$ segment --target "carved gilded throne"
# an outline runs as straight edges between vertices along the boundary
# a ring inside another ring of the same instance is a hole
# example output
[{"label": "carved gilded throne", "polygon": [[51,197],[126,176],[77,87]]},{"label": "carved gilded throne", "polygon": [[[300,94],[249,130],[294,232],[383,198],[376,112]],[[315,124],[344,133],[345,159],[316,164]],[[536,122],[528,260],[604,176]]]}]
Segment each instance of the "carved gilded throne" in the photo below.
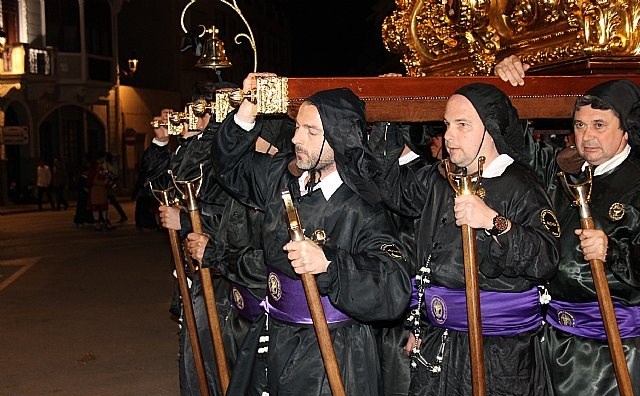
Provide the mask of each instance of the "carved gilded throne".
[{"label": "carved gilded throne", "polygon": [[530,73],[557,74],[576,74],[640,72],[640,33],[637,29],[640,22],[640,0],[515,0],[396,0],[396,10],[385,20],[382,30],[383,39],[389,51],[402,54],[402,60],[409,76],[441,76],[490,75],[495,62],[515,53],[534,67]]}]

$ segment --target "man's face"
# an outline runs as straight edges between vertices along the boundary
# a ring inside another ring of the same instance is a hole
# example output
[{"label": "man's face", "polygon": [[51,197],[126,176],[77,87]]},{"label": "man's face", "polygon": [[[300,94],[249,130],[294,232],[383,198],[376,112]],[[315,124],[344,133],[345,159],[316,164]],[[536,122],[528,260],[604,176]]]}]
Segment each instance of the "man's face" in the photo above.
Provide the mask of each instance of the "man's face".
[{"label": "man's face", "polygon": [[484,126],[477,112],[470,101],[462,95],[455,94],[448,100],[445,111],[444,120],[447,129],[444,137],[446,147],[449,153],[449,158],[451,162],[460,167],[467,168],[471,172],[477,171],[477,159],[479,155],[482,155],[484,150],[479,151],[481,144],[486,147],[492,140],[490,136],[487,132],[483,144]]},{"label": "man's face", "polygon": [[575,111],[574,118],[574,130],[576,147],[580,156],[592,165],[599,165],[610,159],[617,154],[623,151],[627,144],[628,138],[628,134],[622,130],[621,124],[619,119],[612,110],[602,110],[594,109],[589,105],[580,107]]},{"label": "man's face", "polygon": [[[296,118],[296,129],[292,141],[295,146],[295,150],[298,167],[303,170],[310,170],[317,164],[316,169],[321,170],[331,167],[335,165],[333,149],[329,146],[328,142],[324,142],[324,148],[322,148],[324,139],[324,132],[319,112],[315,106],[307,102],[301,105]],[[317,161],[320,155],[320,162]]]},{"label": "man's face", "polygon": [[433,137],[430,142],[429,147],[431,155],[434,158],[442,159],[442,151],[443,137],[440,135]]},{"label": "man's face", "polygon": [[210,121],[211,117],[211,114],[207,112],[201,117],[197,117],[196,128],[200,131],[204,130],[208,125]]}]

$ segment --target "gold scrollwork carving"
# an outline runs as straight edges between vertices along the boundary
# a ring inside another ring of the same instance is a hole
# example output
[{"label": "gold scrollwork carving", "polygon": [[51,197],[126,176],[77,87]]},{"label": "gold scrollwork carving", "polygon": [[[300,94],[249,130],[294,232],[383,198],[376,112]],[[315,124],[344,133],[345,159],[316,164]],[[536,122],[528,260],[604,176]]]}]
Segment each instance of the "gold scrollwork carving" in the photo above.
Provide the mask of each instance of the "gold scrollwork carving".
[{"label": "gold scrollwork carving", "polygon": [[281,114],[287,112],[288,102],[288,80],[286,77],[270,76],[267,77],[261,76],[256,78],[257,87],[255,95],[259,114]]},{"label": "gold scrollwork carving", "polygon": [[615,1],[581,0],[576,0],[576,5],[573,9],[581,23],[585,52],[589,54],[623,55],[628,54],[637,56],[640,52],[639,34],[637,30],[640,17],[640,3],[636,1],[619,0]]},{"label": "gold scrollwork carving", "polygon": [[231,103],[231,95],[235,89],[229,88],[216,90],[216,99],[214,104],[214,110],[216,122],[220,123],[223,122],[227,115],[232,112],[234,108]]},{"label": "gold scrollwork carving", "polygon": [[521,56],[526,62],[536,65],[553,63],[591,55],[606,56],[640,56],[640,0],[400,0],[396,0],[396,9],[383,23],[382,36],[388,51],[402,54],[402,61],[410,76],[443,75],[487,75],[491,73],[495,61],[515,53]]}]

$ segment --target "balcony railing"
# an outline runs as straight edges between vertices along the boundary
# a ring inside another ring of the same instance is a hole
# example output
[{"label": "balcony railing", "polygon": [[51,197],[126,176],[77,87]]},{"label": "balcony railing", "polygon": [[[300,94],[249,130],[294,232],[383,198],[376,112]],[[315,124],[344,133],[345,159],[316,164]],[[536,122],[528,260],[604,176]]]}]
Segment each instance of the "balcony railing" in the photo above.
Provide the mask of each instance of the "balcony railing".
[{"label": "balcony railing", "polygon": [[33,47],[27,44],[18,43],[16,44],[7,45],[2,53],[2,66],[0,69],[0,75],[20,75],[24,74],[33,75],[41,75],[50,76],[55,74],[54,68],[55,60],[55,51],[52,47],[44,48]]}]

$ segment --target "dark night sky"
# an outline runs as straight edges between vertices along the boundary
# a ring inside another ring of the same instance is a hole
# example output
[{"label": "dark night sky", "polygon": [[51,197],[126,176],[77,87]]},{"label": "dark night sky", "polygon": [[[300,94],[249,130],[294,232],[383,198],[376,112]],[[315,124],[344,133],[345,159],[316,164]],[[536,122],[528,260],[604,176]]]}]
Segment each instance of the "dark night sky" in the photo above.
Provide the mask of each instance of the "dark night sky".
[{"label": "dark night sky", "polygon": [[[256,37],[259,57],[258,62],[258,71],[270,71],[291,77],[374,76],[384,73],[405,71],[398,55],[388,53],[384,48],[381,36],[381,23],[395,8],[395,0],[237,0],[238,4],[255,28],[257,18],[262,17],[265,2],[279,8],[286,19],[289,30],[291,61],[287,58],[279,65],[277,56],[269,58],[260,52],[268,49],[268,40],[285,40],[281,37],[269,37],[263,33]],[[181,91],[184,97],[190,92],[193,82],[214,78],[209,70],[198,70],[193,66],[197,58],[191,50],[184,53],[179,52],[181,35],[179,23],[179,15],[187,1],[163,0],[170,7],[158,7],[155,0],[132,0],[124,3],[123,11],[119,17],[120,57],[126,60],[134,51],[140,60],[138,71],[133,78],[126,79],[122,83],[138,87]],[[233,43],[233,36],[238,32],[224,30],[221,35],[233,67],[222,72],[224,80],[240,84],[253,65],[248,57],[251,53],[244,40],[240,46]],[[238,16],[222,4],[213,10],[205,6],[214,4],[213,0],[203,0],[189,11],[187,25],[189,30],[201,24],[206,25],[214,24],[222,18]],[[249,7],[259,5],[258,12],[250,12]],[[279,23],[263,19],[259,22]]]},{"label": "dark night sky", "polygon": [[402,72],[403,68],[399,61],[399,56],[387,52],[384,48],[381,36],[381,26],[384,16],[389,15],[395,6],[393,0],[332,0],[316,1],[294,0],[286,1],[292,25],[293,43],[293,73],[297,76],[370,76],[388,72]]}]

